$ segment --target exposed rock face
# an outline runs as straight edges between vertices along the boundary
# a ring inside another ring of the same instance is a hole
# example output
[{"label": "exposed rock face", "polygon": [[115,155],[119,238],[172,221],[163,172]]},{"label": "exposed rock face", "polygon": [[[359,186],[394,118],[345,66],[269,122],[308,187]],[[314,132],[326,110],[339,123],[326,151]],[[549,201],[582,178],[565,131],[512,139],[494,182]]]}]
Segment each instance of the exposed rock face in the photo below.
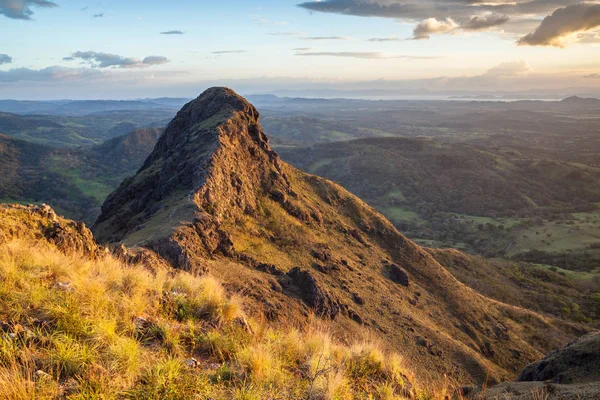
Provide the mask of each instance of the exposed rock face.
[{"label": "exposed rock face", "polygon": [[317,280],[310,272],[297,267],[287,273],[294,285],[295,285],[299,288],[303,299],[310,307],[314,309],[317,314],[321,316],[326,316],[330,318],[335,318],[340,311],[340,307],[338,303],[333,297]]},{"label": "exposed rock face", "polygon": [[389,267],[389,271],[391,279],[395,282],[404,286],[409,286],[409,278],[407,272],[401,267],[395,264],[393,264]]},{"label": "exposed rock face", "polygon": [[[93,230],[100,242],[123,243],[129,248],[143,247],[167,260],[172,266],[202,273],[207,271],[224,281],[228,289],[244,295],[247,309],[275,320],[305,323],[316,315],[335,333],[345,338],[360,337],[367,331],[389,348],[400,349],[424,373],[475,381],[513,379],[517,369],[540,357],[543,353],[574,338],[572,327],[517,309],[493,302],[462,285],[425,251],[399,233],[390,222],[359,199],[332,182],[302,172],[281,161],[271,148],[259,122],[259,114],[253,106],[230,89],[213,87],[185,106],[169,125],[137,175],[128,179],[107,199]],[[530,326],[552,338],[544,345],[530,345],[527,331],[519,326],[524,318]],[[499,324],[510,328],[510,335],[498,336],[493,328]],[[393,281],[383,265],[397,265]],[[421,337],[434,345],[423,347],[415,343],[415,337]]]},{"label": "exposed rock face", "polygon": [[517,381],[550,381],[562,384],[600,382],[600,333],[596,332],[585,336],[569,344],[563,348],[548,354],[545,358],[538,362],[533,363],[527,366],[518,377]]},{"label": "exposed rock face", "polygon": [[[595,400],[600,398],[600,332],[594,332],[572,342],[560,349],[552,352],[540,361],[530,364],[521,373],[516,383],[504,383],[490,389],[482,396],[486,399],[508,398],[518,400],[528,400],[534,398],[540,398],[570,400]],[[476,394],[475,398],[479,398]]]},{"label": "exposed rock face", "polygon": [[0,205],[0,243],[13,239],[26,238],[42,239],[64,251],[73,251],[94,257],[99,255],[103,252],[97,245],[90,230],[81,222],[71,221],[58,216],[50,206],[43,204],[38,206],[34,205],[29,206],[13,205]]}]

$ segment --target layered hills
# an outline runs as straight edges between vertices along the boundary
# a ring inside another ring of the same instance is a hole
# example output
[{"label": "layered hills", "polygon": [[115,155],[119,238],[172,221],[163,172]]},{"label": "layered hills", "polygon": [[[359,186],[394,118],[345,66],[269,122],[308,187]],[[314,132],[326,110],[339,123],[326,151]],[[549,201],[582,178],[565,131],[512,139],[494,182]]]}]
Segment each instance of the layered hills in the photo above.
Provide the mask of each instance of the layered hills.
[{"label": "layered hills", "polygon": [[441,211],[483,216],[515,216],[559,209],[566,210],[589,206],[600,201],[600,174],[597,170],[578,164],[548,159],[535,159],[522,156],[515,152],[500,152],[470,145],[446,143],[429,139],[397,138],[367,138],[353,141],[316,145],[302,149],[282,149],[282,157],[300,168],[336,181],[372,204],[384,208],[408,206],[413,209],[421,208],[430,213]]},{"label": "layered hills", "polygon": [[[281,157],[299,168],[325,177],[339,183],[380,211],[408,236],[429,247],[452,247],[490,257],[511,257],[534,250],[540,250],[525,257],[528,261],[576,270],[591,271],[597,268],[600,255],[595,249],[599,236],[598,225],[600,197],[600,170],[583,162],[584,156],[578,161],[568,161],[534,153],[533,147],[523,151],[481,142],[478,146],[423,138],[369,138],[344,142],[315,144],[307,148],[280,148]],[[563,141],[542,137],[554,145]]]},{"label": "layered hills", "polygon": [[156,143],[162,131],[156,128],[138,129],[95,146],[85,146],[72,149],[58,149],[41,144],[28,142],[0,134],[0,199],[5,202],[40,203],[44,202],[52,204],[57,210],[71,218],[83,220],[91,224],[99,212],[99,207],[108,194],[126,177],[134,174]]},{"label": "layered hills", "polygon": [[417,374],[437,379],[446,375],[457,381],[490,382],[513,377],[519,369],[586,330],[583,326],[567,323],[487,298],[456,280],[432,255],[398,232],[390,222],[360,199],[333,182],[301,171],[282,161],[271,148],[259,122],[259,113],[251,104],[229,89],[213,87],[182,108],[167,128],[137,174],[127,179],[108,197],[92,230],[101,243],[125,245],[131,254],[150,251],[174,267],[196,273],[208,273],[223,281],[227,289],[243,295],[249,311],[281,324],[302,325],[314,318],[320,318],[340,340],[367,336],[378,339],[386,349],[395,349],[411,360]]}]

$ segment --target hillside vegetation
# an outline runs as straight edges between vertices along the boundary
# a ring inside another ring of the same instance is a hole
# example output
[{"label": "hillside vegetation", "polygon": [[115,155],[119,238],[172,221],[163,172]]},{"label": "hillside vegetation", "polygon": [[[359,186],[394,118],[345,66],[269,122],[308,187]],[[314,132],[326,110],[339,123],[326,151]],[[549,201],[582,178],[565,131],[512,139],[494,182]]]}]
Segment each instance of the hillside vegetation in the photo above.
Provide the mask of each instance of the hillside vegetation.
[{"label": "hillside vegetation", "polygon": [[44,115],[22,115],[0,112],[0,133],[17,139],[58,148],[75,148],[79,146],[86,146],[97,145],[107,140],[124,135],[138,128],[151,127],[162,127],[164,120],[172,117],[174,111],[168,110],[139,110],[135,111],[125,110],[120,111],[108,110],[107,111],[78,116]]},{"label": "hillside vegetation", "polygon": [[109,140],[100,145],[73,149],[58,149],[43,145],[15,139],[4,135],[0,135],[0,201],[5,202],[36,203],[49,203],[63,214],[92,224],[99,212],[99,207],[109,193],[126,177],[134,174],[154,146],[161,133],[160,129],[152,129],[139,129]]},{"label": "hillside vegetation", "polygon": [[[446,143],[429,139],[391,138],[372,138],[343,142],[319,144],[303,148],[283,148],[279,150],[283,158],[300,168],[336,181],[364,199],[385,215],[403,232],[421,244],[432,247],[452,247],[488,256],[513,256],[533,250],[546,252],[543,254],[532,253],[526,260],[590,272],[598,269],[600,256],[596,245],[600,240],[599,210],[600,190],[600,170],[585,165],[572,162],[530,157],[519,153],[470,145]],[[566,261],[546,261],[562,259]]]},{"label": "hillside vegetation", "polygon": [[[263,320],[247,317],[241,297],[228,295],[216,279],[207,275],[199,277],[155,263],[127,261],[96,248],[85,229],[54,215],[48,208],[4,208],[0,225],[0,392],[3,399],[90,399],[188,399],[192,398],[285,399],[347,399],[358,398],[399,399],[411,396],[421,399],[441,399],[451,389],[446,382],[418,381],[401,355],[383,351],[368,335],[346,343],[336,341],[318,321],[305,325],[278,325],[275,329]],[[47,233],[48,226],[61,225],[61,236]]]}]

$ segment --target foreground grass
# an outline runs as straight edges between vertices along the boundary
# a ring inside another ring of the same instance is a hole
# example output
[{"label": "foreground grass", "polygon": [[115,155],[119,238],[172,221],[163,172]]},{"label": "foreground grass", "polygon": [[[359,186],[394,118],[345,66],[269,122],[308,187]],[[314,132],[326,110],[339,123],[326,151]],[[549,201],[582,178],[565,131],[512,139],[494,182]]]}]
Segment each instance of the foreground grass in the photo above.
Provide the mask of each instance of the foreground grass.
[{"label": "foreground grass", "polygon": [[150,271],[142,265],[128,265],[111,256],[92,261],[79,254],[64,254],[44,244],[30,241],[11,241],[0,246],[0,398],[15,399],[194,399],[400,399],[411,395],[417,398],[443,398],[445,391],[420,390],[410,384],[415,381],[400,356],[383,352],[376,344],[365,342],[344,345],[336,342],[327,332],[314,326],[297,329],[277,329],[245,318],[240,298],[227,296],[219,282],[209,276],[195,277],[186,273],[163,270]]}]

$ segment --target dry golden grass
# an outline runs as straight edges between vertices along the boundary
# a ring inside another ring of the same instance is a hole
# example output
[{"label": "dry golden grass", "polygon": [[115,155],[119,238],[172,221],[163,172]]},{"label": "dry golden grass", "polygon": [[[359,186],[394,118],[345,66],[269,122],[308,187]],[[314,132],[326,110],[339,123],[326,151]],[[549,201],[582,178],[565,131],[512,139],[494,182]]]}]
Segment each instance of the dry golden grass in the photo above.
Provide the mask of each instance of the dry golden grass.
[{"label": "dry golden grass", "polygon": [[0,245],[0,320],[6,323],[0,337],[0,398],[14,399],[89,398],[115,399],[120,398],[181,399],[194,397],[262,399],[266,398],[347,399],[360,398],[395,399],[416,390],[410,386],[411,373],[398,355],[385,355],[376,344],[367,341],[348,346],[336,342],[327,331],[315,324],[301,329],[277,329],[264,323],[248,321],[243,312],[240,297],[228,295],[217,280],[209,276],[198,277],[182,271],[150,270],[141,265],[129,265],[109,255],[94,261],[80,254],[65,254],[42,242],[14,240]]}]

